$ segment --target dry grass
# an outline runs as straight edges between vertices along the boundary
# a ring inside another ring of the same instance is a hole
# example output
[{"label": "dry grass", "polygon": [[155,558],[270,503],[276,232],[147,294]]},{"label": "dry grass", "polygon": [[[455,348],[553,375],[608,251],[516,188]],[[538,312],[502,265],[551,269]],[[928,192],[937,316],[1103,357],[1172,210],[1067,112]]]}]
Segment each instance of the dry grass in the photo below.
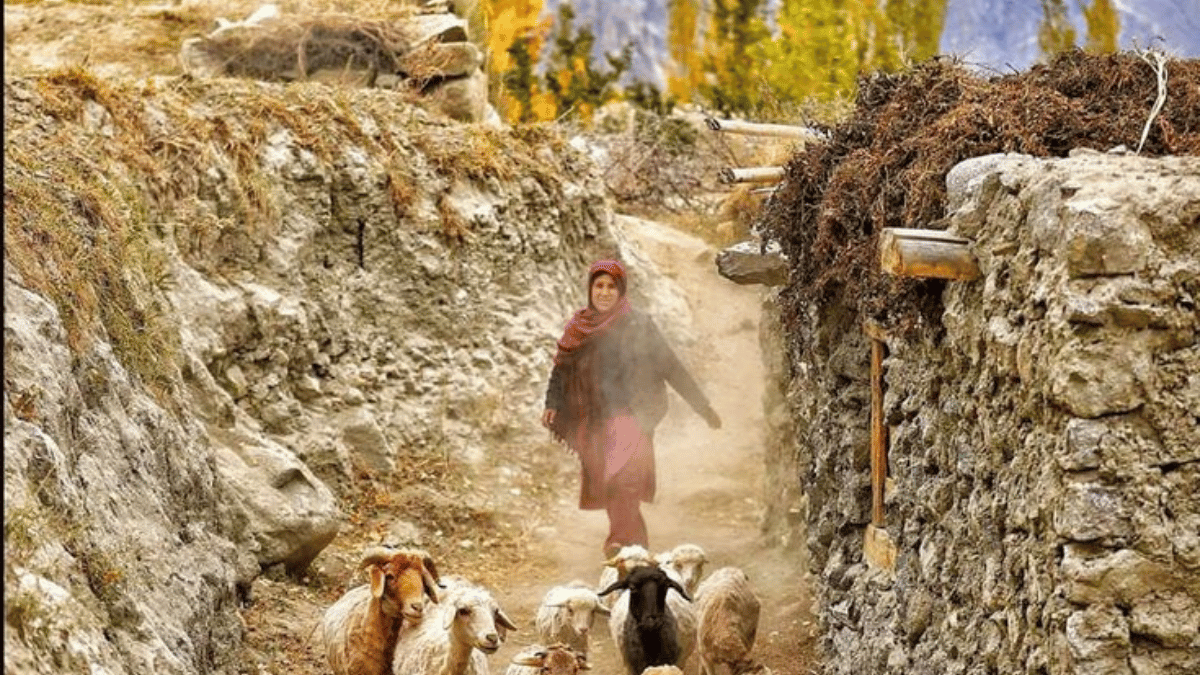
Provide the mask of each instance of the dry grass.
[{"label": "dry grass", "polygon": [[[881,273],[876,252],[876,236],[884,227],[933,227],[945,217],[945,175],[957,163],[968,158],[997,152],[1018,152],[1040,157],[1062,157],[1077,146],[1105,150],[1122,144],[1135,148],[1156,92],[1152,70],[1134,54],[1091,55],[1072,51],[1027,72],[989,79],[980,78],[953,61],[933,60],[899,74],[871,76],[860,82],[856,113],[835,127],[830,142],[807,147],[788,162],[786,182],[763,216],[763,227],[782,245],[792,264],[791,283],[785,294],[785,321],[803,326],[808,305],[837,301],[854,310],[860,316],[903,331],[940,327],[942,281],[891,278]],[[1171,92],[1149,135],[1142,155],[1200,154],[1200,59],[1170,61]]]},{"label": "dry grass", "polygon": [[[85,68],[71,68],[6,85],[6,145],[5,228],[7,257],[27,285],[55,300],[74,348],[79,349],[96,335],[108,335],[123,363],[151,386],[169,391],[177,377],[178,335],[162,306],[161,288],[167,277],[163,241],[172,237],[189,264],[210,271],[258,259],[260,250],[277,232],[281,207],[275,181],[263,164],[263,150],[281,134],[326,167],[335,165],[349,146],[385,160],[394,215],[403,223],[422,190],[449,190],[456,181],[506,181],[528,174],[552,186],[564,172],[557,154],[565,147],[555,132],[545,128],[522,128],[512,132],[436,121],[399,96],[312,84],[288,86],[176,79],[106,82]],[[437,195],[445,234],[450,241],[464,241],[470,226],[444,204],[444,192]],[[212,197],[196,199],[211,186],[214,169],[231,203],[214,207]],[[441,179],[429,185],[428,172]]]}]

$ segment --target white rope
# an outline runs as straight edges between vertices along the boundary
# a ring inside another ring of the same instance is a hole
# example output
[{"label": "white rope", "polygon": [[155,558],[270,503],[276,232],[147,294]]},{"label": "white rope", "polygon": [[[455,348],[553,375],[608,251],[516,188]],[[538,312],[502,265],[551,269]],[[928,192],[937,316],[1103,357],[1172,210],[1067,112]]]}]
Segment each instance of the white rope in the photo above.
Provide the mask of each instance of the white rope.
[{"label": "white rope", "polygon": [[1164,54],[1156,50],[1149,49],[1138,52],[1139,57],[1155,70],[1157,83],[1158,94],[1145,125],[1135,154],[1139,154],[1147,138],[1153,120],[1160,112],[1165,103],[1167,94],[1167,81],[1166,58]]}]

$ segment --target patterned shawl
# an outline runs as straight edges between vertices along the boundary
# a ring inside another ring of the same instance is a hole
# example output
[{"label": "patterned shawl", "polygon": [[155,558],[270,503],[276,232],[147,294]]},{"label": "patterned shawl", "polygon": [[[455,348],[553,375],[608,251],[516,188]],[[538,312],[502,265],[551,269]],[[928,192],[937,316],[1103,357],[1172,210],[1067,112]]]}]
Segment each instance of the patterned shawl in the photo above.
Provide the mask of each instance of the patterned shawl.
[{"label": "patterned shawl", "polygon": [[[565,440],[576,453],[588,445],[587,434],[604,421],[600,417],[599,377],[596,371],[595,346],[597,339],[606,334],[632,311],[626,296],[626,274],[623,266],[616,260],[602,260],[594,263],[588,271],[588,306],[576,312],[568,322],[563,335],[558,342],[558,349],[554,359],[555,364],[565,368],[565,409],[559,411],[551,430],[558,439]],[[605,272],[613,277],[620,292],[620,298],[611,310],[601,314],[591,303],[591,286],[597,275]]]}]

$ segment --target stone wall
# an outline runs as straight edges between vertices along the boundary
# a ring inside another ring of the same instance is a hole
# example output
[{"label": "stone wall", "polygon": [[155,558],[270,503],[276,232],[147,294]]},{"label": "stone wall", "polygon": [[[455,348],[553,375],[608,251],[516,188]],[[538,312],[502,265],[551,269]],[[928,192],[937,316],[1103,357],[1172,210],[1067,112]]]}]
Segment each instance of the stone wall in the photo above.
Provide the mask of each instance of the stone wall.
[{"label": "stone wall", "polygon": [[813,307],[811,330],[811,351],[789,351],[792,378],[789,399],[797,431],[797,481],[809,500],[806,532],[811,572],[817,577],[828,673],[1083,673],[1178,674],[1200,672],[1200,218],[1200,158],[1145,158],[1077,150],[1070,158],[1045,160],[1009,155],[967,161],[948,176],[952,212],[948,229],[970,239],[984,275],[975,281],[945,283],[943,332],[930,328],[920,340],[887,339],[884,410],[889,439],[886,532],[895,548],[894,564],[864,557],[864,534],[871,519],[869,343],[852,312],[837,306]]},{"label": "stone wall", "polygon": [[[597,255],[632,254],[612,229],[613,216],[594,165],[547,132],[522,135],[435,120],[386,93],[349,90],[337,93],[354,122],[317,130],[334,137],[335,157],[322,157],[264,110],[316,109],[332,93],[319,85],[285,87],[238,81],[199,86],[134,87],[133,113],[109,109],[122,101],[117,82],[99,101],[87,99],[80,120],[63,120],[43,97],[46,82],[20,79],[5,81],[6,188],[37,187],[70,169],[54,163],[66,138],[88,148],[88,159],[136,157],[145,138],[170,138],[199,146],[171,174],[173,199],[158,203],[131,188],[135,165],[99,162],[85,181],[53,186],[42,193],[75,203],[82,192],[97,205],[89,212],[144,218],[149,238],[135,242],[162,264],[121,270],[142,306],[173,328],[159,351],[172,375],[152,386],[118,356],[102,327],[91,338],[71,344],[63,312],[73,311],[36,290],[12,257],[22,253],[13,239],[5,239],[5,673],[233,673],[244,626],[238,616],[252,583],[266,569],[302,571],[345,524],[341,488],[353,477],[385,475],[413,457],[447,458],[465,472],[501,469],[493,456],[500,444],[548,443],[537,423],[554,341],[583,297],[585,265]],[[187,136],[215,117],[221,128],[261,139],[251,164],[230,156],[231,144]],[[464,141],[486,134],[482,147],[526,169],[499,176],[454,165],[486,161]],[[247,188],[270,209],[245,210]],[[82,218],[70,230],[100,235]],[[386,150],[371,141],[390,134]]]}]

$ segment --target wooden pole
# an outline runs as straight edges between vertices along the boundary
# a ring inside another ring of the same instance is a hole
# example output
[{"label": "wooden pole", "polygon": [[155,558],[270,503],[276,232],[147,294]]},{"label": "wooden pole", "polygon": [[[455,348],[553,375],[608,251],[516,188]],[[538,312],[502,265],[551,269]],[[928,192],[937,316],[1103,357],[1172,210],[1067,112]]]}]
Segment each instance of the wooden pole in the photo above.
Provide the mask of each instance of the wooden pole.
[{"label": "wooden pole", "polygon": [[883,382],[882,363],[884,355],[885,343],[879,339],[871,338],[871,467],[872,489],[872,525],[882,529],[886,526],[884,507],[884,502],[887,473],[887,443],[886,430],[883,420]]},{"label": "wooden pole", "polygon": [[724,183],[754,183],[777,182],[783,179],[785,175],[785,169],[781,166],[769,167],[727,168],[720,170],[718,178]]},{"label": "wooden pole", "polygon": [[811,128],[778,124],[756,123],[734,120],[721,120],[709,117],[705,120],[709,128],[714,131],[756,136],[762,136],[788,138],[817,141],[825,141],[826,139],[821,133]]},{"label": "wooden pole", "polygon": [[963,280],[971,280],[980,277],[980,271],[974,255],[970,251],[970,240],[937,230],[898,228],[885,228],[880,235],[879,247],[881,266],[884,272],[898,276]]}]

